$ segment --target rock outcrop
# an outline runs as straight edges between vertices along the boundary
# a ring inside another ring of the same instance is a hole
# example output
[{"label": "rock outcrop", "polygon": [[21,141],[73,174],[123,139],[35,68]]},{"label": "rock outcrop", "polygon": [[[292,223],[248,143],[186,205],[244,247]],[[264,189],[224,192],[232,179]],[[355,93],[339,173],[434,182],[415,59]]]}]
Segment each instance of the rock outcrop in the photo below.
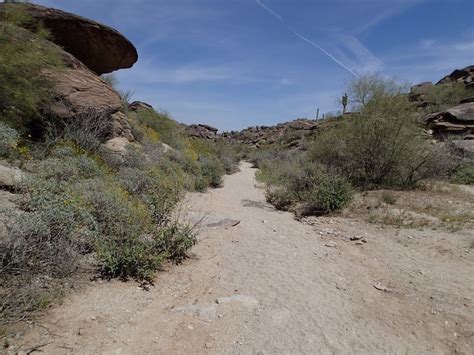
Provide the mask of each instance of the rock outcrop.
[{"label": "rock outcrop", "polygon": [[186,124],[185,129],[186,134],[190,137],[198,138],[211,139],[215,139],[219,136],[217,135],[218,129],[208,125],[202,124],[195,124],[187,126]]},{"label": "rock outcrop", "polygon": [[458,105],[442,111],[429,114],[422,118],[421,120],[434,135],[440,138],[449,135],[457,135],[462,139],[474,139],[474,64],[463,69],[455,70],[450,74],[446,76],[434,85],[430,82],[423,82],[412,87],[410,91],[409,98],[421,111],[430,104],[428,95],[431,89],[435,86],[451,85],[457,83],[462,83],[468,88],[472,88],[473,97],[461,100]]},{"label": "rock outcrop", "polygon": [[417,84],[413,86],[410,88],[409,99],[410,101],[419,103],[416,105],[420,108],[426,107],[429,104],[426,100],[427,96],[429,92],[433,87],[434,86],[432,82],[422,82],[424,83]]},{"label": "rock outcrop", "polygon": [[319,121],[304,119],[298,119],[296,120],[279,124],[275,126],[257,126],[248,128],[238,132],[224,132],[222,135],[223,138],[228,140],[258,146],[262,144],[271,144],[280,143],[292,147],[301,147],[305,139],[314,134],[323,120]]},{"label": "rock outcrop", "polygon": [[[60,46],[67,52],[71,54],[78,59],[94,72],[99,75],[120,69],[132,67],[138,58],[137,50],[130,41],[117,31],[107,26],[91,20],[69,13],[59,10],[31,4],[22,4],[34,20],[29,26],[34,26],[41,22],[51,33],[53,41]],[[0,17],[5,15],[6,10],[6,6],[13,6],[1,3],[0,6]]]},{"label": "rock outcrop", "polygon": [[474,102],[466,102],[451,108],[443,112],[439,112],[428,115],[424,117],[424,123],[428,125],[429,128],[433,130],[434,134],[440,136],[450,134],[462,134],[469,138],[474,139]]},{"label": "rock outcrop", "polygon": [[444,84],[448,83],[461,82],[465,84],[466,86],[470,87],[474,87],[474,65],[471,65],[466,67],[462,69],[457,69],[455,70],[450,74],[441,79],[437,84]]},{"label": "rock outcrop", "polygon": [[129,103],[128,109],[132,111],[147,110],[153,110],[153,108],[150,104],[140,101],[135,101],[130,104]]}]

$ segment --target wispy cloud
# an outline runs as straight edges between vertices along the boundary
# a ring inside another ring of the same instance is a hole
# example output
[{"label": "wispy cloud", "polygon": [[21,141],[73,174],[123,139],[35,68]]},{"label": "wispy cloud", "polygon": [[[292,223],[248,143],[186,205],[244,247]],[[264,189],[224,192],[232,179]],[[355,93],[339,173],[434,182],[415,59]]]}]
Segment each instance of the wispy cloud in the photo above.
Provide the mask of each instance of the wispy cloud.
[{"label": "wispy cloud", "polygon": [[275,11],[266,5],[260,0],[255,0],[257,4],[267,12],[278,20],[287,27],[290,32],[291,32],[300,39],[304,41],[319,50],[337,64],[347,71],[352,75],[356,77],[359,75],[350,68],[329,52],[311,39],[305,36],[294,29],[290,26],[285,23],[283,17]]}]

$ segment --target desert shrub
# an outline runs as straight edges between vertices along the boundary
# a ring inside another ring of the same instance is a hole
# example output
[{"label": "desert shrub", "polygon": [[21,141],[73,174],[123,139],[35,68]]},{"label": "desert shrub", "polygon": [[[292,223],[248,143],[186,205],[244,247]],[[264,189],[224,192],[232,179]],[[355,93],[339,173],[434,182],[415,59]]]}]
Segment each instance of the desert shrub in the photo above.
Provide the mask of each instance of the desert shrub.
[{"label": "desert shrub", "polygon": [[383,191],[385,192],[382,192],[381,199],[382,202],[391,205],[395,205],[397,201],[396,197],[391,193],[387,191]]},{"label": "desert shrub", "polygon": [[225,170],[223,165],[218,158],[211,155],[201,155],[198,160],[202,173],[202,175],[206,185],[211,187],[216,188],[221,186],[223,181],[223,175],[225,174]]},{"label": "desert shrub", "polygon": [[150,110],[139,110],[136,114],[136,121],[142,128],[142,130],[151,129],[158,134],[158,137],[160,141],[169,145],[174,148],[180,149],[183,145],[183,131],[177,122],[170,118],[166,112],[157,112]]},{"label": "desert shrub", "polygon": [[446,83],[448,84],[436,85],[432,86],[429,90],[425,98],[428,103],[426,110],[429,112],[438,112],[456,105],[462,100],[472,96],[474,93],[473,89],[466,88],[465,83]]},{"label": "desert shrub", "polygon": [[19,133],[14,129],[9,126],[3,122],[0,121],[0,157],[10,159],[15,156],[17,151],[16,149],[18,145],[20,137]]},{"label": "desert shrub", "polygon": [[167,258],[176,262],[179,262],[183,260],[187,257],[187,251],[197,243],[196,233],[193,226],[185,224],[181,224],[176,222],[172,222],[165,227],[159,230],[157,235],[155,238],[159,246],[159,248],[165,252]]},{"label": "desert shrub", "polygon": [[97,162],[86,155],[86,154],[77,152],[73,147],[65,146],[59,146],[52,150],[49,158],[39,161],[35,161],[30,164],[30,170],[34,173],[33,176],[22,183],[29,188],[34,188],[41,189],[37,184],[41,185],[45,182],[52,183],[61,188],[63,183],[68,183],[75,182],[79,180],[92,178],[103,175],[104,172]]},{"label": "desert shrub", "polygon": [[55,145],[62,141],[68,141],[87,151],[93,152],[97,152],[101,145],[110,134],[112,126],[111,120],[104,112],[100,112],[93,109],[79,114],[74,119],[49,121],[46,125],[44,136],[46,143],[50,145]]},{"label": "desert shrub", "polygon": [[231,143],[224,140],[212,141],[214,140],[197,139],[193,139],[188,141],[190,148],[198,156],[213,156],[218,159],[224,169],[226,174],[232,174],[238,171],[239,162],[244,158],[246,152],[244,148],[241,144]]},{"label": "desert shrub", "polygon": [[309,156],[312,161],[319,162],[336,170],[349,179],[356,186],[367,188],[375,186],[413,186],[421,179],[446,174],[449,169],[449,152],[441,146],[433,146],[425,139],[422,128],[418,125],[415,111],[404,95],[394,94],[390,91],[384,94],[379,92],[364,104],[360,112],[336,127],[324,131],[317,137],[309,150]]},{"label": "desert shrub", "polygon": [[182,175],[180,171],[175,171],[173,168],[163,169],[157,166],[148,170],[142,170],[134,168],[124,168],[119,171],[117,178],[121,185],[128,193],[138,196],[142,202],[146,204],[152,216],[154,224],[163,225],[170,222],[171,213],[175,208],[182,196],[183,192],[184,183]]},{"label": "desert shrub", "polygon": [[451,181],[454,183],[459,184],[474,184],[474,163],[466,163],[459,166],[459,167],[455,169],[451,177]]},{"label": "desert shrub", "polygon": [[29,32],[18,27],[29,21],[28,16],[21,11],[21,5],[7,5],[7,15],[0,20],[0,65],[0,118],[10,123],[13,127],[23,131],[28,123],[40,116],[40,106],[47,106],[46,102],[52,99],[50,92],[50,85],[41,74],[42,70],[53,69],[63,66],[59,51],[56,46],[47,44],[44,39],[47,35],[44,30],[38,29],[35,34]]},{"label": "desert shrub", "polygon": [[293,204],[300,202],[307,204],[314,211],[320,213],[327,213],[341,209],[347,205],[352,199],[352,189],[350,184],[342,177],[321,165],[316,163],[311,163],[302,158],[290,160],[277,160],[268,163],[261,169],[260,179],[266,183],[266,196],[268,201],[280,209],[287,209]]}]

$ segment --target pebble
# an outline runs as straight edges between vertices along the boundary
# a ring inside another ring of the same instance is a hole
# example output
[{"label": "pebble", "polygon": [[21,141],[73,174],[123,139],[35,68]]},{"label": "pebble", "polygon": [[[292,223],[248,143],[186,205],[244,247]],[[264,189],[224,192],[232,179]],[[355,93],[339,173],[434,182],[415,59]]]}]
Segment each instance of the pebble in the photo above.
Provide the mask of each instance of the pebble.
[{"label": "pebble", "polygon": [[333,241],[330,241],[325,244],[326,247],[330,247],[334,248],[337,247],[337,243]]},{"label": "pebble", "polygon": [[188,325],[187,328],[191,330],[195,329],[194,328],[192,325]]}]

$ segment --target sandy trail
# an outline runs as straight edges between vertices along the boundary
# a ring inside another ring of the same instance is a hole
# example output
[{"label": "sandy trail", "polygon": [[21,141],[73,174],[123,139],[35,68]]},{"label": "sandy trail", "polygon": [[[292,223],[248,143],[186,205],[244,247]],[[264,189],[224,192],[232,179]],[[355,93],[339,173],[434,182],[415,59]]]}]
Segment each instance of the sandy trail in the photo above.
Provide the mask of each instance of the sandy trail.
[{"label": "sandy trail", "polygon": [[[135,283],[99,282],[72,296],[66,302],[32,325],[21,341],[23,350],[39,345],[44,353],[174,354],[229,353],[275,354],[282,353],[472,353],[474,348],[474,258],[469,243],[473,231],[460,232],[456,234],[429,231],[381,229],[358,220],[346,218],[321,218],[313,227],[296,221],[290,213],[276,211],[265,202],[262,190],[255,187],[254,170],[245,162],[238,174],[226,177],[224,187],[204,194],[190,194],[185,207],[191,219],[204,215],[214,221],[227,218],[242,221],[235,227],[201,227],[200,242],[193,250],[194,257],[184,263],[159,274],[154,288],[147,292],[140,289]],[[355,236],[365,237],[368,243],[357,243],[348,239]]]}]

